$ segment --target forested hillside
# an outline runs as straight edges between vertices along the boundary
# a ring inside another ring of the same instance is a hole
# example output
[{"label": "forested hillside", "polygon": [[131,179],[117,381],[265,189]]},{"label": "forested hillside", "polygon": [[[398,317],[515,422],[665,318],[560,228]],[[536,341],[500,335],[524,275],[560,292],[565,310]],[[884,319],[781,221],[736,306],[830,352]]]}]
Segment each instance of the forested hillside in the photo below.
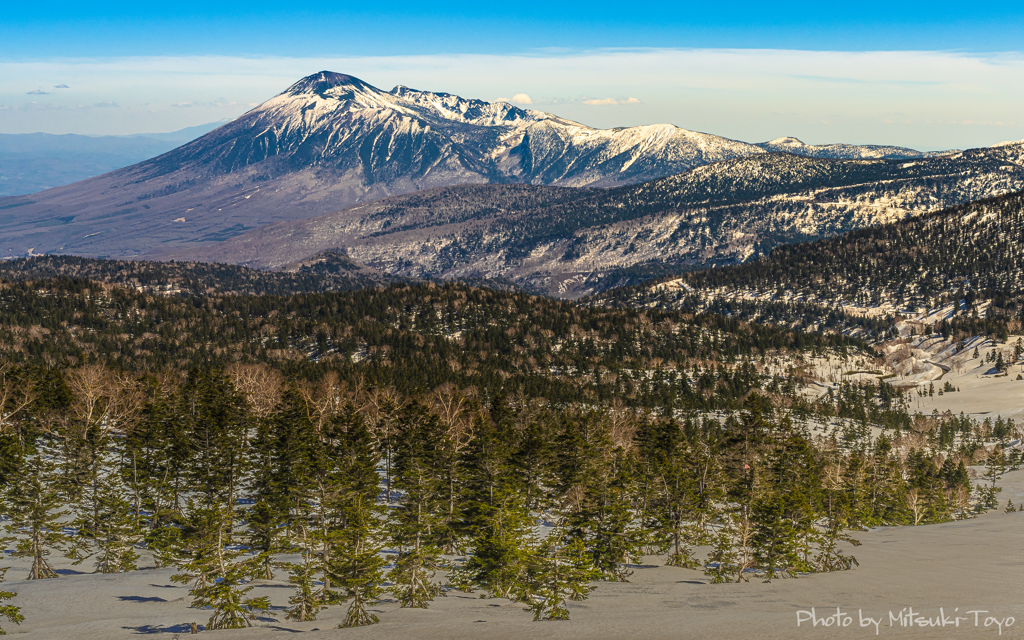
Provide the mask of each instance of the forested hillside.
[{"label": "forested hillside", "polygon": [[410,280],[387,276],[359,264],[338,251],[325,251],[293,265],[287,271],[271,272],[224,264],[196,262],[168,262],[101,260],[64,255],[42,256],[0,261],[0,280],[21,281],[56,279],[84,279],[132,288],[152,294],[183,296],[234,294],[245,295],[284,295],[303,292],[344,291]]},{"label": "forested hillside", "polygon": [[781,245],[835,235],[854,229],[920,215],[946,207],[1024,189],[1024,144],[916,160],[835,160],[774,153],[720,162],[650,182],[611,189],[577,189],[515,184],[465,185],[431,189],[365,204],[315,218],[269,225],[215,245],[193,247],[159,254],[164,258],[190,258],[276,269],[325,249],[344,247],[352,258],[389,274],[455,280],[469,277],[508,278],[522,287],[557,297],[576,298],[628,282],[662,275],[667,267],[677,272],[750,260]]},{"label": "forested hillside", "polygon": [[378,384],[413,392],[448,383],[514,389],[555,401],[614,398],[647,406],[681,402],[705,406],[738,406],[746,393],[765,384],[754,365],[759,359],[800,354],[811,349],[856,349],[860,344],[840,337],[812,335],[743,323],[718,316],[685,317],[673,312],[590,309],[516,292],[499,292],[460,285],[415,285],[334,293],[282,296],[165,296],[77,279],[9,283],[0,288],[0,346],[14,360],[54,365],[98,362],[136,370],[187,369],[194,366],[223,366],[236,361],[277,362],[289,370],[307,371],[321,363]]},{"label": "forested hillside", "polygon": [[[945,312],[929,316],[926,323],[947,335],[952,332],[1001,334],[1017,329],[1024,306],[1024,194],[1019,193],[975,202],[924,216],[853,231],[839,237],[776,248],[768,256],[749,263],[695,272],[657,284],[624,289],[607,294],[602,300],[641,307],[675,308],[689,311],[708,310],[738,317],[813,327],[849,329],[858,326],[879,338],[889,332],[896,317],[913,317],[929,309],[950,308]],[[988,303],[980,314],[981,303]]]}]

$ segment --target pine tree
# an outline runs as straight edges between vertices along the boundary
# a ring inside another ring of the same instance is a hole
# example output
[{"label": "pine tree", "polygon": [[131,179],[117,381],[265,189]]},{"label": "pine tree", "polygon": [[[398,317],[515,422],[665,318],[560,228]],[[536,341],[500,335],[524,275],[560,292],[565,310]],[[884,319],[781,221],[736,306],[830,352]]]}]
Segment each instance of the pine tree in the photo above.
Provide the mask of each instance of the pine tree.
[{"label": "pine tree", "polygon": [[20,476],[9,484],[5,497],[4,511],[10,521],[6,526],[7,532],[19,535],[16,551],[17,556],[30,557],[32,561],[28,579],[43,579],[60,577],[46,559],[52,550],[68,550],[72,542],[71,537],[63,532],[62,518],[68,514],[66,496],[61,489],[57,466],[44,448],[26,455]]},{"label": "pine tree", "polygon": [[134,549],[143,542],[143,533],[137,512],[128,499],[127,492],[116,475],[102,479],[98,484],[99,489],[98,506],[99,520],[93,538],[96,549],[96,570],[101,573],[121,573],[135,570],[138,554]]},{"label": "pine tree", "polygon": [[664,421],[649,421],[641,431],[638,444],[641,458],[640,464],[646,477],[643,483],[650,491],[644,509],[647,515],[647,528],[659,542],[659,550],[669,549],[667,565],[695,568],[700,564],[693,556],[691,545],[703,542],[705,535],[704,527],[708,506],[701,492],[707,489],[708,469],[700,466],[706,459],[700,453],[691,450],[678,424],[674,420]]},{"label": "pine tree", "polygon": [[394,486],[402,493],[397,499],[398,508],[391,510],[391,539],[399,549],[393,580],[398,586],[397,595],[403,606],[424,607],[440,591],[429,581],[441,564],[441,545],[454,546],[453,521],[447,516],[449,509],[449,475],[446,471],[448,458],[444,442],[443,427],[439,420],[418,403],[411,403],[403,413],[403,428],[396,439],[394,467]]},{"label": "pine tree", "polygon": [[751,505],[752,537],[755,559],[760,565],[766,580],[793,575],[793,570],[809,570],[810,566],[801,558],[801,547],[807,548],[815,536],[813,499],[820,488],[820,476],[812,447],[803,437],[794,433],[788,417],[784,417],[772,430],[769,442],[765,449],[762,462],[763,472],[754,487],[754,498]]},{"label": "pine tree", "polygon": [[526,610],[534,612],[534,620],[569,620],[569,612],[566,606],[566,599],[577,601],[584,600],[595,587],[589,583],[601,578],[601,572],[596,569],[582,542],[578,540],[568,540],[564,529],[556,526],[537,546],[529,556],[523,590],[517,598],[529,604]]},{"label": "pine tree", "polygon": [[315,538],[310,536],[305,523],[300,523],[296,526],[298,534],[298,544],[302,559],[302,563],[282,563],[280,566],[289,572],[289,583],[295,586],[296,592],[288,599],[291,606],[286,609],[286,619],[302,622],[315,620],[321,610],[326,608],[325,596],[315,588],[315,576],[323,571],[324,565],[317,551],[317,546]]},{"label": "pine tree", "polygon": [[395,561],[395,566],[388,574],[389,579],[393,584],[391,591],[403,608],[427,608],[434,597],[444,592],[441,585],[431,582],[438,569],[445,568],[439,549],[423,544],[421,538],[417,537],[414,546],[399,553]]},{"label": "pine tree", "polygon": [[205,504],[190,504],[185,537],[188,544],[188,559],[179,564],[180,573],[171,577],[172,581],[184,584],[191,584],[192,608],[209,608],[212,612],[207,629],[237,629],[250,627],[259,616],[269,612],[270,603],[267,597],[251,598],[244,597],[255,587],[245,585],[249,576],[262,570],[258,558],[245,561],[238,561],[244,552],[229,549],[231,512],[224,503],[220,503],[208,508]]},{"label": "pine tree", "polygon": [[494,493],[494,505],[481,505],[475,521],[474,529],[476,533],[470,543],[472,555],[449,574],[449,581],[461,590],[482,589],[491,597],[515,599],[523,592],[530,554],[534,543],[532,528],[533,520],[518,494],[503,490]]},{"label": "pine tree", "polygon": [[344,621],[340,624],[339,629],[379,623],[378,617],[366,609],[377,603],[382,590],[385,562],[380,554],[381,525],[378,506],[361,495],[355,495],[345,508],[344,528],[339,530],[332,549],[332,558],[325,568],[325,575],[330,577],[332,585],[337,589],[336,601],[343,604],[351,601]]},{"label": "pine tree", "polygon": [[247,515],[247,528],[246,537],[250,547],[258,552],[265,579],[272,579],[272,555],[285,547],[281,537],[297,523],[308,519],[309,513],[308,489],[310,485],[309,475],[311,450],[315,434],[300,397],[294,389],[288,388],[283,395],[279,409],[265,420],[261,420],[256,436],[253,440],[254,465],[253,496],[256,501]]},{"label": "pine tree", "polygon": [[[366,609],[378,601],[384,576],[385,561],[380,555],[384,535],[383,506],[377,502],[378,492],[376,466],[380,459],[372,438],[359,417],[349,405],[332,421],[329,432],[325,436],[313,473],[324,505],[317,518],[323,527],[325,600],[341,603],[352,601],[341,627],[363,626],[380,621]],[[336,590],[327,594],[328,588]]]},{"label": "pine tree", "polygon": [[[0,587],[0,616],[15,624],[19,624],[24,620],[24,616],[20,613],[21,607],[5,603],[18,595],[16,592],[8,591]],[[6,573],[9,567],[0,568],[0,584],[2,584]],[[7,545],[13,538],[4,538],[0,540],[0,544]],[[0,626],[0,635],[6,635],[6,632]]]},{"label": "pine tree", "polygon": [[743,506],[734,506],[722,510],[712,541],[712,547],[704,573],[712,578],[712,583],[719,583],[748,581],[745,572],[754,566],[752,543],[753,526],[748,514],[748,509]]},{"label": "pine tree", "polygon": [[[179,559],[174,551],[180,547],[180,531],[181,497],[185,474],[190,458],[187,435],[184,428],[185,421],[177,419],[171,390],[154,386],[149,392],[149,399],[143,408],[139,422],[124,438],[123,462],[121,466],[122,483],[129,489],[132,509],[139,519],[148,549],[152,551],[158,567],[171,566]],[[141,514],[145,511],[151,514],[144,519]]]},{"label": "pine tree", "polygon": [[628,567],[632,559],[638,556],[642,547],[646,543],[645,534],[639,524],[633,501],[634,484],[630,472],[632,461],[629,453],[620,447],[614,448],[602,424],[591,418],[585,416],[567,421],[560,443],[560,459],[563,469],[562,485],[569,508],[564,511],[570,538],[582,540],[595,565],[608,580],[626,581],[631,573]]}]

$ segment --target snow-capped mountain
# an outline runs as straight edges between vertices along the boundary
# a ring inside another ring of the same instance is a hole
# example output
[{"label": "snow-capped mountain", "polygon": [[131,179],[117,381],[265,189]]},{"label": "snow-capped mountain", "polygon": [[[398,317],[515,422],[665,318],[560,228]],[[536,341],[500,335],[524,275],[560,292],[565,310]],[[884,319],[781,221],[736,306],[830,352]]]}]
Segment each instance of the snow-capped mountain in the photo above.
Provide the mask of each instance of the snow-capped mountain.
[{"label": "snow-capped mountain", "polygon": [[[142,163],[70,185],[26,196],[0,199],[0,257],[55,252],[97,256],[135,257],[218,242],[272,222],[309,218],[363,202],[438,186],[473,183],[522,183],[567,186],[612,186],[630,184],[684,172],[696,166],[764,153],[768,148],[663,124],[602,130],[503,102],[492,103],[400,86],[386,92],[354,77],[325,71],[307,77],[244,115],[190,143]],[[860,158],[874,153],[850,146],[809,147],[773,141],[793,153]],[[908,158],[922,155],[905,149]]]},{"label": "snow-capped mountain", "polygon": [[380,200],[316,218],[267,226],[211,247],[160,255],[165,258],[199,259],[278,269],[327,249],[342,249],[354,260],[393,275],[442,278],[502,278],[555,296],[576,297],[674,270],[739,263],[764,254],[779,245],[830,236],[866,226],[901,220],[963,203],[1024,190],[1024,144],[966,151],[943,157],[913,159],[836,160],[777,153],[756,155],[698,167],[686,173],[613,189],[579,189],[534,185],[467,185],[439,188]]}]

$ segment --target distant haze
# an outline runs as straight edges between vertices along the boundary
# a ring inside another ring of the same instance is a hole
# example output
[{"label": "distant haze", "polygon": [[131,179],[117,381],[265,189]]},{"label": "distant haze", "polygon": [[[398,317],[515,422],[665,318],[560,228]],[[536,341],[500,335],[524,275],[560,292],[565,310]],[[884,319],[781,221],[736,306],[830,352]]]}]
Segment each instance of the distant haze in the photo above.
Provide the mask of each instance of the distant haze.
[{"label": "distant haze", "polygon": [[0,197],[32,193],[82,180],[142,161],[169,151],[213,129],[223,123],[211,123],[167,133],[147,133],[130,136],[87,136],[71,134],[59,135],[41,133],[21,134],[0,134]]},{"label": "distant haze", "polygon": [[538,52],[509,55],[419,55],[331,58],[157,57],[0,61],[0,133],[132,134],[144,131],[167,131],[238,116],[303,75],[324,68],[352,74],[385,89],[401,83],[418,89],[446,91],[487,100],[531,101],[531,107],[601,128],[666,123],[754,143],[792,134],[808,143],[890,144],[929,150],[986,146],[1005,140],[1024,140],[1024,57],[1016,53],[986,54],[915,51],[857,52],[720,49],[639,49],[560,53]]}]

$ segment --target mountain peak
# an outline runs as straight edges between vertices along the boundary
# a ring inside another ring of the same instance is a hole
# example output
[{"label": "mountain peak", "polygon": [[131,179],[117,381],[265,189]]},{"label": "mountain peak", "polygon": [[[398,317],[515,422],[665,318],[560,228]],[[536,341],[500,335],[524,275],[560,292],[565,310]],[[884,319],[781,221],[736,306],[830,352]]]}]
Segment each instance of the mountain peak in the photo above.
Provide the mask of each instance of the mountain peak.
[{"label": "mountain peak", "polygon": [[788,136],[786,137],[782,137],[772,140],[767,144],[775,145],[798,146],[806,146],[802,141],[795,137]]},{"label": "mountain peak", "polygon": [[343,87],[355,89],[365,89],[376,90],[371,85],[353,76],[329,71],[321,71],[305,77],[296,82],[283,93],[287,95],[318,94],[322,94],[334,88]]}]

